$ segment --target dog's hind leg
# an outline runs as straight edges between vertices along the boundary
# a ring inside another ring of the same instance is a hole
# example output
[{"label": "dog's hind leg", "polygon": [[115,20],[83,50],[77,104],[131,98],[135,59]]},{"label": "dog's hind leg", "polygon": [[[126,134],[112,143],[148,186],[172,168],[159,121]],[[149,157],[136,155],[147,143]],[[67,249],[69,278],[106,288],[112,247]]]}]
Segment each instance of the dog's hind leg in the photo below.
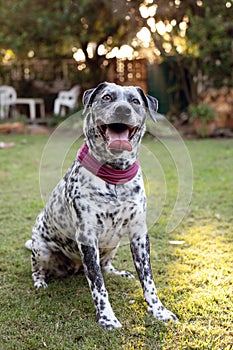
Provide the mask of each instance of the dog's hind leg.
[{"label": "dog's hind leg", "polygon": [[[32,273],[32,277],[34,281],[34,285],[37,289],[41,287],[46,288],[48,287],[44,279],[48,276],[53,276],[60,277],[65,276],[69,274],[78,272],[81,267],[81,260],[73,262],[59,250],[52,250],[47,244],[45,240],[44,242],[41,238],[34,237],[31,243],[31,250],[32,252],[31,257]],[[30,248],[30,244],[28,243],[28,249]]]},{"label": "dog's hind leg", "polygon": [[101,264],[103,271],[107,273],[108,274],[112,274],[123,277],[134,278],[133,274],[130,273],[130,272],[123,270],[118,270],[113,266],[111,262],[115,255],[119,246],[119,243],[118,246],[112,249],[110,249],[104,250],[104,254],[102,258],[101,259]]},{"label": "dog's hind leg", "polygon": [[35,243],[35,239],[34,241],[34,245],[32,239],[26,241],[25,246],[27,249],[31,251],[31,256],[32,276],[32,280],[33,278],[35,288],[39,289],[37,288],[43,287],[44,289],[47,288],[47,285],[45,281],[46,273],[46,269],[43,268],[43,264],[40,258],[41,252],[40,254],[40,249],[34,247]]},{"label": "dog's hind leg", "polygon": [[31,266],[32,264],[32,278],[34,282],[34,287],[38,289],[42,287],[45,289],[47,288],[47,285],[45,281],[46,276],[48,272],[48,266],[51,254],[45,243],[41,241],[38,243],[34,238],[32,241]]},{"label": "dog's hind leg", "polygon": [[101,327],[105,328],[110,330],[115,328],[119,328],[122,326],[116,317],[113,311],[108,298],[108,293],[105,287],[104,282],[103,276],[101,270],[99,259],[99,252],[97,247],[89,245],[79,244],[79,248],[82,259],[83,264],[86,277],[88,281],[97,315],[97,320]]},{"label": "dog's hind leg", "polygon": [[125,277],[130,278],[135,278],[134,275],[127,271],[123,270],[119,270],[115,269],[113,265],[109,262],[107,264],[103,266],[103,270],[108,274],[113,274],[117,276]]}]

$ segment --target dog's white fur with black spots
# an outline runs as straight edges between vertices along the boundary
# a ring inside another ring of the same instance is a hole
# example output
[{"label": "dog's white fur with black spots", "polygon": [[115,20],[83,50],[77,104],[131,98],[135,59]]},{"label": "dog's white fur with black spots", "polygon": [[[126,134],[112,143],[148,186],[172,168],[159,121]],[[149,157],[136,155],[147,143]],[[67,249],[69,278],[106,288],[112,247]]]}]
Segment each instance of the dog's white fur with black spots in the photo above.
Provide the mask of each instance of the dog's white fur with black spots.
[{"label": "dog's white fur with black spots", "polygon": [[[42,212],[38,215],[32,234],[32,239],[26,242],[26,247],[31,249],[32,276],[35,288],[47,288],[46,278],[51,275],[62,276],[77,271],[83,267],[91,292],[97,315],[98,324],[107,329],[120,328],[121,324],[116,317],[108,299],[108,293],[105,287],[102,271],[128,277],[134,277],[130,272],[116,270],[111,263],[123,236],[128,235],[133,259],[140,280],[149,312],[160,321],[166,322],[172,320],[177,321],[176,316],[165,308],[159,299],[153,280],[150,259],[150,252],[149,239],[146,226],[146,200],[141,169],[137,167],[133,178],[127,179],[128,169],[134,168],[137,163],[140,142],[145,131],[145,121],[148,114],[154,121],[157,108],[157,99],[145,94],[139,87],[124,87],[111,83],[103,83],[94,88],[86,91],[83,96],[85,120],[84,125],[84,131],[87,156],[87,165],[91,156],[99,166],[103,165],[112,171],[113,180],[104,179],[98,174],[98,170],[89,169],[78,157],[53,191],[49,200]],[[121,181],[121,175],[126,172],[126,179]],[[114,173],[117,174],[114,184]]]}]

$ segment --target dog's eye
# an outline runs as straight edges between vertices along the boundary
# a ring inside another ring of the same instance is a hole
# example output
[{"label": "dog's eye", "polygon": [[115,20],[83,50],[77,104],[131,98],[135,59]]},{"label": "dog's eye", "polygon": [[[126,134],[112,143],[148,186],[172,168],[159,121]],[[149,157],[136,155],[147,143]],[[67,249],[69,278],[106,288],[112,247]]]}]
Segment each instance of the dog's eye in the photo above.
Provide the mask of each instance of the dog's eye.
[{"label": "dog's eye", "polygon": [[140,101],[138,99],[134,98],[133,100],[132,98],[132,103],[138,105],[140,104]]},{"label": "dog's eye", "polygon": [[102,100],[107,101],[112,101],[112,97],[108,94],[107,94],[103,96],[102,99]]}]

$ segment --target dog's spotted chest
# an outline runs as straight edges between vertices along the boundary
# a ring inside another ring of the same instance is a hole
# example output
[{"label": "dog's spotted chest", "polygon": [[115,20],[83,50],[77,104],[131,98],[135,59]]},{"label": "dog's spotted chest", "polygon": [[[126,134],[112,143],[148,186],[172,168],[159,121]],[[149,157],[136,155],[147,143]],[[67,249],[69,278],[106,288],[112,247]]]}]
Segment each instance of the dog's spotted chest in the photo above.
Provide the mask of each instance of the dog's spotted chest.
[{"label": "dog's spotted chest", "polygon": [[[145,213],[145,208],[146,202],[141,171],[140,169],[137,175],[134,179],[123,185],[116,185],[108,184],[85,169],[77,162],[74,166],[73,170],[70,175],[70,179],[67,179],[69,190],[69,201],[73,201],[73,208],[75,212],[75,216],[81,216],[86,224],[93,227],[96,231],[100,247],[104,245],[105,249],[109,243],[109,248],[115,247],[123,236],[128,234],[133,221],[135,230],[137,225],[141,225],[140,220],[137,220],[136,213]],[[83,178],[88,185],[83,191]],[[75,174],[76,180],[72,174]]]}]

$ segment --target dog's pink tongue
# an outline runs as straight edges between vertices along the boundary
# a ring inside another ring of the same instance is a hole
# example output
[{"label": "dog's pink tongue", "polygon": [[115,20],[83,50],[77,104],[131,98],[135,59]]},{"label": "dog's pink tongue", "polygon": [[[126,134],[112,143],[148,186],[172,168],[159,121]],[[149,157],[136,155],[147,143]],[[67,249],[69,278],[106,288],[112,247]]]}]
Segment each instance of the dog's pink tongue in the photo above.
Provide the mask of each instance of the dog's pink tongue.
[{"label": "dog's pink tongue", "polygon": [[132,151],[132,146],[130,142],[128,141],[129,131],[128,129],[125,130],[121,132],[116,132],[112,130],[109,128],[108,127],[106,133],[109,139],[108,146],[108,148],[112,149],[121,150]]}]

